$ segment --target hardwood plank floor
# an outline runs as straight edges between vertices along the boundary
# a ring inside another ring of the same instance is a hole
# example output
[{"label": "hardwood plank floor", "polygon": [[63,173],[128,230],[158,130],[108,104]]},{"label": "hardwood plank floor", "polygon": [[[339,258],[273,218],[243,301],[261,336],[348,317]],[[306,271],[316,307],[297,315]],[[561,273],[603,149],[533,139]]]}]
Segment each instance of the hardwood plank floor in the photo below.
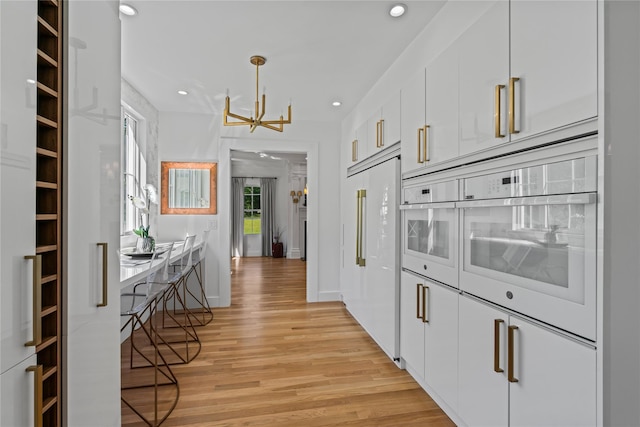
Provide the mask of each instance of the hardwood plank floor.
[{"label": "hardwood plank floor", "polygon": [[[341,302],[333,302],[306,304],[305,263],[299,260],[266,258],[244,258],[232,260],[232,307],[214,309],[214,320],[208,325],[197,329],[202,345],[201,353],[189,364],[171,366],[179,381],[180,393],[177,406],[162,426],[366,426],[450,426],[455,425],[406,372],[396,367],[348,313]],[[129,409],[122,406],[122,426],[137,426],[144,425]],[[123,345],[123,382],[131,375],[124,361],[128,352]],[[138,399],[145,400],[141,393]]]}]

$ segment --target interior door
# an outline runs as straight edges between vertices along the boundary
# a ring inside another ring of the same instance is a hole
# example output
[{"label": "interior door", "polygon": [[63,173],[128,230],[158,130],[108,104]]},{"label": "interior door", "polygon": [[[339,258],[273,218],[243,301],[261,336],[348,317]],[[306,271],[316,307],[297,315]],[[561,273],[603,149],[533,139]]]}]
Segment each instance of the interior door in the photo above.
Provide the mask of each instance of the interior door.
[{"label": "interior door", "polygon": [[[85,45],[84,49],[67,49],[69,92],[69,119],[66,127],[65,166],[65,229],[66,315],[63,339],[66,345],[65,424],[71,426],[85,426],[96,420],[105,426],[120,426],[120,308],[119,261],[116,250],[119,246],[120,183],[121,179],[120,160],[121,121],[120,108],[120,23],[117,5],[106,1],[67,3],[69,39]],[[96,108],[90,108],[92,101],[97,103]]]}]

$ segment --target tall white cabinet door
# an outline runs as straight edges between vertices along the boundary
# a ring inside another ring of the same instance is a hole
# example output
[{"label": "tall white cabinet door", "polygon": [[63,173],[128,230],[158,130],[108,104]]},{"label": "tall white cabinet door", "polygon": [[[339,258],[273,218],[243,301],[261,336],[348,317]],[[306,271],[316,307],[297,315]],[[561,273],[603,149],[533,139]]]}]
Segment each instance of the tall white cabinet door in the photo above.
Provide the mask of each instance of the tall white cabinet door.
[{"label": "tall white cabinet door", "polygon": [[424,324],[421,317],[423,308],[422,299],[422,289],[424,284],[424,280],[403,271],[401,272],[400,307],[400,354],[408,367],[423,381],[425,376],[425,349]]},{"label": "tall white cabinet door", "polygon": [[519,381],[510,383],[510,426],[545,426],[549,425],[566,426],[596,426],[596,354],[595,350],[517,318],[511,317],[511,325],[518,328],[514,333],[515,378]]},{"label": "tall white cabinet door", "polygon": [[401,117],[400,117],[402,141],[401,146],[401,166],[403,174],[422,168],[424,165],[422,154],[422,136],[417,132],[425,126],[425,70],[421,69],[413,77],[408,80],[406,84],[401,90]]},{"label": "tall white cabinet door", "polygon": [[[117,1],[67,2],[69,40],[71,45],[66,49],[68,105],[68,122],[66,126],[64,201],[66,216],[65,227],[65,273],[66,316],[63,329],[66,359],[65,372],[65,426],[84,426],[93,424],[98,420],[102,426],[120,426],[120,307],[119,262],[116,250],[119,245],[119,222],[121,169],[120,164],[120,24]],[[102,293],[105,286],[107,290],[106,300]]]},{"label": "tall white cabinet door", "polygon": [[481,16],[459,39],[460,53],[459,81],[460,87],[460,155],[476,152],[508,141],[507,120],[508,81],[509,69],[509,3],[505,1],[498,1]]},{"label": "tall white cabinet door", "polygon": [[[505,314],[483,304],[464,297],[459,297],[459,392],[458,413],[468,426],[508,426],[509,384],[506,377],[507,333],[508,318]],[[495,372],[494,359],[495,343],[494,328],[496,319],[499,323],[498,346],[498,367],[505,372]]]},{"label": "tall white cabinet door", "polygon": [[458,47],[455,42],[430,63],[426,69],[426,123],[429,127],[427,131],[427,156],[429,164],[441,162],[458,156],[458,146],[459,134],[458,111],[459,107],[458,98],[458,84],[459,80],[458,71]]},{"label": "tall white cabinet door", "polygon": [[511,136],[513,140],[597,116],[597,0],[553,1],[511,0],[511,76],[521,79],[516,84],[516,118],[521,119],[517,128],[521,132]]},{"label": "tall white cabinet door", "polygon": [[358,223],[357,216],[357,191],[363,188],[362,175],[358,174],[351,177],[347,178],[343,206],[343,237],[344,241],[343,262],[343,273],[341,276],[341,292],[343,301],[348,309],[356,319],[360,321],[358,318],[362,304],[362,293],[361,284],[362,268],[356,264],[357,232],[357,227]]},{"label": "tall white cabinet door", "polygon": [[426,323],[425,324],[425,381],[455,412],[457,408],[458,396],[458,292],[427,280],[424,284],[426,288],[424,306]]},{"label": "tall white cabinet door", "polygon": [[398,287],[397,221],[398,167],[398,160],[394,158],[366,171],[366,193],[364,215],[364,254],[366,261],[363,293],[366,304],[367,325],[365,327],[385,352],[391,357],[396,357],[396,335],[399,319],[397,319]]},{"label": "tall white cabinet door", "polygon": [[34,353],[33,355],[7,371],[0,374],[0,425],[4,427],[12,427],[33,426],[34,425],[35,384],[35,372],[28,372],[26,369],[37,364],[37,357]]},{"label": "tall white cabinet door", "polygon": [[[0,374],[34,354],[35,348],[24,344],[33,340],[33,303],[34,299],[32,281],[33,261],[24,258],[35,255],[35,231],[36,131],[36,68],[37,5],[36,1],[1,1],[0,6],[0,63],[2,67],[0,74],[0,241]],[[2,403],[11,405],[13,400],[2,399]],[[20,40],[20,47],[15,47],[16,40]]]}]

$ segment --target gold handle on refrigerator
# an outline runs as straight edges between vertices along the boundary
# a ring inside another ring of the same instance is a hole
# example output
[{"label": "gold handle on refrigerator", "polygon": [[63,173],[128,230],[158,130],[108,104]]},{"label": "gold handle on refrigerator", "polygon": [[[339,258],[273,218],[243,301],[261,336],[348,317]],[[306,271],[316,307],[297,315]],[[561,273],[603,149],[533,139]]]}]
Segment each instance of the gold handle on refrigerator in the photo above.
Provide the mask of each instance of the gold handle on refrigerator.
[{"label": "gold handle on refrigerator", "polygon": [[495,111],[494,115],[495,129],[495,138],[503,138],[506,136],[501,133],[501,122],[502,124],[501,115],[501,92],[505,87],[505,85],[495,85]]},{"label": "gold handle on refrigerator", "polygon": [[427,292],[429,291],[429,287],[427,286],[423,286],[422,291],[422,300],[423,304],[422,319],[423,323],[429,323],[429,319],[427,317],[427,309],[428,305],[427,298]]},{"label": "gold handle on refrigerator", "polygon": [[501,355],[500,346],[500,339],[501,325],[505,321],[501,319],[494,319],[494,371],[500,373],[505,371],[500,366],[500,353]]},{"label": "gold handle on refrigerator", "polygon": [[508,329],[508,372],[507,377],[508,375],[508,381],[514,383],[519,381],[514,375],[514,336],[515,330],[519,330],[518,326],[509,326]]},{"label": "gold handle on refrigerator", "polygon": [[357,148],[358,140],[356,139],[352,141],[352,161],[355,162],[357,161]]},{"label": "gold handle on refrigerator", "polygon": [[422,149],[421,151],[422,143],[422,133],[424,132],[424,128],[418,128],[417,131],[417,163],[421,163],[420,164],[424,163],[424,161],[422,157]]},{"label": "gold handle on refrigerator", "polygon": [[43,376],[43,365],[32,365],[26,368],[26,372],[34,372],[34,427],[43,427],[42,407],[43,409],[43,384],[42,380]]},{"label": "gold handle on refrigerator", "polygon": [[520,133],[518,132],[520,131],[515,129],[515,83],[519,81],[520,79],[516,77],[511,77],[509,81],[509,109],[508,113],[509,117],[509,133],[514,134]]},{"label": "gold handle on refrigerator", "polygon": [[357,190],[357,195],[356,218],[356,265],[360,265],[360,234],[361,230],[360,226],[361,210],[361,195],[360,190]]},{"label": "gold handle on refrigerator", "polygon": [[42,338],[42,324],[41,320],[42,298],[42,255],[30,255],[23,258],[33,260],[32,287],[33,294],[32,303],[33,340],[26,342],[24,346],[37,346],[41,344]]},{"label": "gold handle on refrigerator", "polygon": [[108,242],[101,242],[96,245],[102,247],[102,302],[95,305],[98,307],[106,307],[108,303]]},{"label": "gold handle on refrigerator", "polygon": [[423,129],[423,158],[424,162],[428,162],[429,160],[428,138],[428,132],[430,128],[430,125],[425,125]]},{"label": "gold handle on refrigerator", "polygon": [[362,267],[366,266],[366,261],[363,255],[363,238],[364,230],[363,232],[364,224],[363,214],[364,208],[364,200],[366,197],[366,190],[362,188],[359,192],[359,217],[358,222],[359,226],[358,241],[358,249],[359,247],[358,260],[359,260],[358,265]]},{"label": "gold handle on refrigerator", "polygon": [[416,318],[421,320],[422,316],[420,310],[421,292],[422,284],[418,283],[416,285]]}]

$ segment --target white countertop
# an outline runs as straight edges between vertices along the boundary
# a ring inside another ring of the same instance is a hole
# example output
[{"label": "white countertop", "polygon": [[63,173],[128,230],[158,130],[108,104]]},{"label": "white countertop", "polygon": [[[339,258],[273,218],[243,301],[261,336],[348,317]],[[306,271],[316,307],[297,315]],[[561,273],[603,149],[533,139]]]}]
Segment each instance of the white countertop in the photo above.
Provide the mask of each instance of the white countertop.
[{"label": "white countertop", "polygon": [[[149,271],[151,259],[139,258],[134,258],[120,254],[120,285],[121,289],[133,284],[145,281]],[[171,254],[165,253],[157,257],[152,267],[152,271],[156,271],[160,269],[167,256],[171,257],[170,262],[174,262],[179,260],[182,254],[182,249],[184,241],[175,242]],[[196,240],[193,249],[194,252],[200,249],[203,244],[202,240]],[[155,247],[161,247],[164,243],[157,243]]]}]

